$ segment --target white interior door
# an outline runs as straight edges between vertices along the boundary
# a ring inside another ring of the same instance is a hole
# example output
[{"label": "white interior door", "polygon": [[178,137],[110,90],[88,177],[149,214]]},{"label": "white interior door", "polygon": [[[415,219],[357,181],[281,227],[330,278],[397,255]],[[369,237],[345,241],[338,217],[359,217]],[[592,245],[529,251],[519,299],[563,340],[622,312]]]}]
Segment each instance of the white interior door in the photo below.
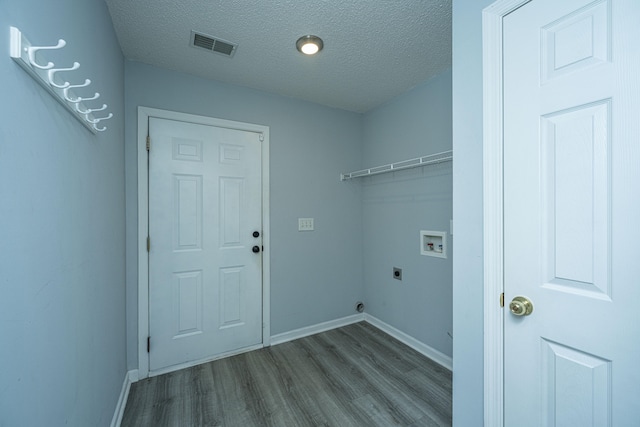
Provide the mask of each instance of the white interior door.
[{"label": "white interior door", "polygon": [[[636,0],[534,0],[504,18],[504,198],[505,322],[504,326],[505,388],[505,426],[640,426],[640,228],[637,223],[640,218],[640,3]],[[510,313],[509,302],[521,295],[533,302],[533,312],[525,317]]]},{"label": "white interior door", "polygon": [[261,169],[261,144],[257,133],[164,119],[149,118],[151,146],[149,153],[149,318],[150,340],[149,371],[164,370],[168,367],[206,359],[229,352],[257,345],[262,342]]}]

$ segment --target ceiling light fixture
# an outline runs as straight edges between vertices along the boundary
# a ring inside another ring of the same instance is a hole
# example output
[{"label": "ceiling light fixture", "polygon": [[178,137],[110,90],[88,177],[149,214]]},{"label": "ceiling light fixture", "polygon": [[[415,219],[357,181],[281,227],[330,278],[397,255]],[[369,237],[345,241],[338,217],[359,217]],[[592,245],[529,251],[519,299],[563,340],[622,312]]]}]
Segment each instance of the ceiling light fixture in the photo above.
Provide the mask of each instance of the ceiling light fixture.
[{"label": "ceiling light fixture", "polygon": [[296,45],[297,50],[306,55],[313,55],[317,53],[322,50],[323,46],[323,41],[319,37],[312,35],[307,35],[301,37],[297,40]]}]

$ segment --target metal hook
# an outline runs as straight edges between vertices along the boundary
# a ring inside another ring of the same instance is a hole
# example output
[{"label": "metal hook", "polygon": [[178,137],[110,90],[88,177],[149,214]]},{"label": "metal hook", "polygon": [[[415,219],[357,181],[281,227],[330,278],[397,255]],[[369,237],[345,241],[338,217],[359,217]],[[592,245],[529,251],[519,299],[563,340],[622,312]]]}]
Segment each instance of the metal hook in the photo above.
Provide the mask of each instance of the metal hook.
[{"label": "metal hook", "polygon": [[80,66],[79,62],[74,62],[73,66],[69,68],[65,68],[49,69],[48,72],[48,79],[50,84],[55,87],[62,89],[66,88],[70,86],[70,83],[65,81],[62,85],[56,84],[54,81],[54,77],[55,73],[62,71],[72,71],[77,70]]},{"label": "metal hook", "polygon": [[86,111],[82,111],[79,107],[79,103],[76,103],[75,108],[76,111],[81,114],[88,114],[88,110]]},{"label": "metal hook", "polygon": [[98,111],[102,111],[106,109],[108,105],[104,104],[103,103],[102,107],[95,109],[91,109],[91,108],[87,110],[88,112],[84,114],[87,114]]},{"label": "metal hook", "polygon": [[[84,110],[84,111],[80,109],[80,104],[79,102],[75,104],[75,109],[78,113],[86,115],[90,114],[92,111],[96,111],[89,108],[86,109],[88,110]],[[106,108],[106,104],[102,104],[104,105],[99,109],[102,110]]]},{"label": "metal hook", "polygon": [[77,101],[73,101],[73,102],[78,103],[85,101],[90,101],[98,99],[100,96],[100,95],[97,91],[94,95],[94,96],[86,98],[80,97],[77,98]]},{"label": "metal hook", "polygon": [[[108,105],[104,104],[100,108],[96,109],[86,108],[88,109],[84,111],[79,108],[80,103],[76,103],[75,107],[76,111],[86,116],[91,113],[97,111],[102,111],[106,109]],[[87,117],[87,122],[88,120],[91,124],[92,122],[88,119]]]},{"label": "metal hook", "polygon": [[[85,117],[86,121],[92,124],[96,124],[100,122],[100,121],[107,120],[113,117],[113,113],[109,113],[109,115],[105,117],[99,118],[90,119],[86,113]],[[105,109],[103,108],[102,108],[98,110],[90,110],[93,111],[100,111]],[[103,106],[106,108],[106,105]]]},{"label": "metal hook", "polygon": [[107,129],[106,126],[102,128],[98,128],[96,125],[98,122],[109,119],[113,117],[113,113],[109,113],[109,115],[105,117],[99,118],[92,121],[87,118],[87,122],[88,121],[93,124],[93,128],[97,131],[101,132],[106,130]]},{"label": "metal hook", "polygon": [[24,47],[28,55],[30,64],[34,67],[45,70],[53,68],[54,64],[51,62],[49,62],[45,65],[41,65],[37,63],[35,57],[36,53],[40,50],[52,50],[59,49],[65,46],[66,44],[65,40],[59,39],[57,45],[53,46],[34,46]]},{"label": "metal hook", "polygon": [[[90,100],[79,97],[75,99],[74,99],[70,97],[68,91],[75,88],[80,88],[89,86],[91,84],[91,80],[90,79],[86,79],[84,83],[79,85],[73,85],[69,84],[66,88],[63,89],[63,94],[65,99],[69,102],[75,103],[80,102],[83,100]],[[96,98],[91,98],[94,99],[98,99]]]}]

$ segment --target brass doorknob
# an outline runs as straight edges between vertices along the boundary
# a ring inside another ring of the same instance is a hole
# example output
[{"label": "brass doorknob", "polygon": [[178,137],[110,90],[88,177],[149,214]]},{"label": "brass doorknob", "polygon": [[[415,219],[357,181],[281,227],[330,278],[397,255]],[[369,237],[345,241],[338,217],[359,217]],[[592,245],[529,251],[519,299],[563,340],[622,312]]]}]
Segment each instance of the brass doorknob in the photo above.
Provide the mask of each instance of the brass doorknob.
[{"label": "brass doorknob", "polygon": [[533,305],[531,301],[525,297],[519,296],[514,297],[509,306],[511,313],[517,316],[526,316],[530,315],[533,311]]}]

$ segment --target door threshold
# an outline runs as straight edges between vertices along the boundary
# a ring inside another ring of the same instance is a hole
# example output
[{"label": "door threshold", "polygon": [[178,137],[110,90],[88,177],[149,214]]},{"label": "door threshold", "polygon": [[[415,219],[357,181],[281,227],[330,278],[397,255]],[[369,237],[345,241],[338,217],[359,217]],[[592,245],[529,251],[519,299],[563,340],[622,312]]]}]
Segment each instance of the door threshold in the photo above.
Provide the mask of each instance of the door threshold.
[{"label": "door threshold", "polygon": [[178,364],[156,370],[150,370],[148,376],[148,377],[152,377],[188,368],[202,364],[248,352],[260,349],[264,347],[263,343],[258,344],[219,354],[205,358]]}]

